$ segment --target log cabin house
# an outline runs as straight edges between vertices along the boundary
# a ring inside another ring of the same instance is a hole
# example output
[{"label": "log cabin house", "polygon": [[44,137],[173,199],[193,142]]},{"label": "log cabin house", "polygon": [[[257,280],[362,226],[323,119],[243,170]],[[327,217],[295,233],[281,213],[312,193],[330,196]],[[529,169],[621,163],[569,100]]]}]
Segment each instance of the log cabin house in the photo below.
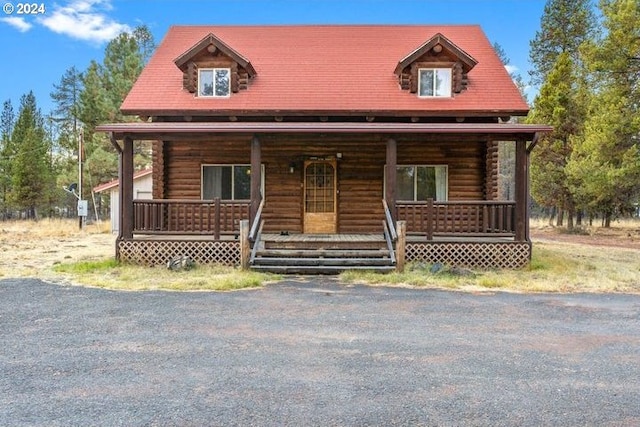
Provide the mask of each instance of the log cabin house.
[{"label": "log cabin house", "polygon": [[[100,126],[120,153],[121,223],[115,253],[120,260],[153,265],[186,255],[200,263],[214,262],[282,272],[333,272],[351,268],[402,269],[405,262],[416,261],[483,268],[519,268],[529,263],[531,252],[528,225],[528,160],[539,134],[551,130],[548,126],[511,123],[511,117],[527,115],[528,107],[480,27],[470,25],[422,26],[172,26],[120,108],[124,114],[138,116],[141,121]],[[153,200],[135,200],[132,189],[134,145],[143,140],[153,141]],[[515,200],[498,200],[498,143],[515,144]]]}]

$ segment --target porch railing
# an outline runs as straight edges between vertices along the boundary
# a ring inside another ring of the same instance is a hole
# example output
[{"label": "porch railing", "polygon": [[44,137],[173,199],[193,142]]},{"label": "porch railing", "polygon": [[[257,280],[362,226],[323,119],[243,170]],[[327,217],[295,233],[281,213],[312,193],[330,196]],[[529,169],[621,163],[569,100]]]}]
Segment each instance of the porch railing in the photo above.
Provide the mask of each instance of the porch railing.
[{"label": "porch railing", "polygon": [[453,236],[458,235],[483,237],[487,236],[500,237],[515,237],[515,202],[509,201],[471,201],[437,202],[430,199],[426,201],[402,201],[396,202],[396,219],[406,221],[408,233],[423,234],[430,240],[435,236]]},{"label": "porch railing", "polygon": [[250,200],[222,200],[217,198],[213,200],[198,200],[158,199],[146,200],[138,199],[133,201],[134,217],[134,233],[141,234],[180,234],[211,235],[218,240],[222,234],[239,234],[240,220],[249,219],[249,212]]}]

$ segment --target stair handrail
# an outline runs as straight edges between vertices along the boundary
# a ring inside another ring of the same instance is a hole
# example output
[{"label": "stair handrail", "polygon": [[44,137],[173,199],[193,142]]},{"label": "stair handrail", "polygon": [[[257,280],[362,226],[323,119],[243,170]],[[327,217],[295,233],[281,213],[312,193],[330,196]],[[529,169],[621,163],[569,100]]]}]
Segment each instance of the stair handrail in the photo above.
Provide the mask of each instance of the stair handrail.
[{"label": "stair handrail", "polygon": [[248,237],[251,242],[255,242],[256,238],[256,234],[258,231],[258,227],[260,224],[262,220],[261,219],[262,212],[264,205],[265,199],[263,198],[259,206],[254,219],[249,233],[249,237]]},{"label": "stair handrail", "polygon": [[384,219],[382,222],[384,235],[389,253],[391,262],[396,265],[396,259],[393,242],[389,231],[390,230],[389,225]]},{"label": "stair handrail", "polygon": [[253,264],[256,257],[257,251],[259,246],[265,220],[261,220],[260,225],[257,232],[255,240],[253,241],[251,253],[249,261],[249,264]]},{"label": "stair handrail", "polygon": [[383,206],[385,214],[385,221],[386,227],[385,225],[385,230],[388,228],[390,235],[391,238],[393,242],[397,241],[398,238],[397,233],[395,228],[395,224],[391,215],[391,213],[388,205],[386,200],[382,199]]}]

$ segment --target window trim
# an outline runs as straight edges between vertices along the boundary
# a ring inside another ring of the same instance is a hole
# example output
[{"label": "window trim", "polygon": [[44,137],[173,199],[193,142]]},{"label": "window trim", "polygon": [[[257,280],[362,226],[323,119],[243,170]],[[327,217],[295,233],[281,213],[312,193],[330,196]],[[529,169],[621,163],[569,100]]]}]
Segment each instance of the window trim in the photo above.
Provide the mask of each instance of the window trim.
[{"label": "window trim", "polygon": [[[250,169],[251,164],[237,163],[228,164],[216,163],[212,164],[206,163],[208,164],[201,164],[200,185],[200,200],[214,200],[212,199],[204,199],[204,167],[232,167],[232,179],[233,177],[235,167],[249,167]],[[265,168],[264,164],[261,164],[261,187],[260,191],[263,198],[265,193]],[[249,199],[237,199],[234,197],[235,189],[235,181],[233,178],[231,181],[231,192],[232,198],[229,200],[251,200]]]},{"label": "window trim", "polygon": [[[426,168],[430,167],[435,168],[443,168],[445,172],[445,181],[444,185],[445,189],[444,194],[444,198],[445,199],[441,200],[434,198],[434,201],[443,202],[449,201],[449,166],[446,164],[397,164],[395,168],[404,168],[411,167],[415,168],[422,167]],[[418,174],[414,172],[413,193],[413,200],[396,199],[399,201],[417,201],[417,193],[418,191],[417,186],[417,182]],[[383,199],[386,192],[386,170],[387,166],[385,163],[385,169],[383,191]],[[437,197],[437,187],[438,185],[436,180],[436,195]],[[436,173],[436,178],[437,180],[437,171]]]},{"label": "window trim", "polygon": [[[450,67],[422,67],[418,69],[418,89],[417,93],[419,98],[436,99],[449,99],[453,97],[453,69]],[[435,79],[439,70],[446,70],[449,75],[449,87],[448,91],[446,95],[422,95],[420,89],[422,85],[422,71],[434,71],[434,81],[432,81],[433,92],[436,93],[435,83]]]},{"label": "window trim", "polygon": [[[227,67],[209,67],[207,68],[198,68],[197,97],[202,98],[208,99],[213,98],[223,99],[231,97],[231,68]],[[215,87],[216,81],[216,70],[227,70],[229,78],[228,81],[228,88],[227,95],[216,95]],[[205,95],[201,93],[201,84],[200,86],[202,71],[211,71],[213,75],[213,95]]]}]

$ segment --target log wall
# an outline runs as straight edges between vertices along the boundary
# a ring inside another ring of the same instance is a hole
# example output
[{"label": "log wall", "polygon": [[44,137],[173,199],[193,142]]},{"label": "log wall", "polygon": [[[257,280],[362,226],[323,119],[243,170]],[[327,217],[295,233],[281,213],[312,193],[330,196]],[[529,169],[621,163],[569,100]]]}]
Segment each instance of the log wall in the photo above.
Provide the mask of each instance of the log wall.
[{"label": "log wall", "polygon": [[[301,134],[297,135],[260,135],[265,176],[266,199],[263,214],[265,221],[265,232],[302,232],[303,204],[303,161],[309,157],[327,158],[342,153],[338,163],[338,233],[382,232],[384,173],[387,137],[379,135],[318,135]],[[205,140],[183,141],[166,141],[154,145],[154,172],[154,197],[172,199],[201,199],[201,164],[250,164],[251,135],[216,135]],[[486,170],[488,159],[486,143],[475,140],[433,140],[427,136],[400,136],[396,137],[398,165],[448,165],[449,200],[485,200],[488,186]]]}]

